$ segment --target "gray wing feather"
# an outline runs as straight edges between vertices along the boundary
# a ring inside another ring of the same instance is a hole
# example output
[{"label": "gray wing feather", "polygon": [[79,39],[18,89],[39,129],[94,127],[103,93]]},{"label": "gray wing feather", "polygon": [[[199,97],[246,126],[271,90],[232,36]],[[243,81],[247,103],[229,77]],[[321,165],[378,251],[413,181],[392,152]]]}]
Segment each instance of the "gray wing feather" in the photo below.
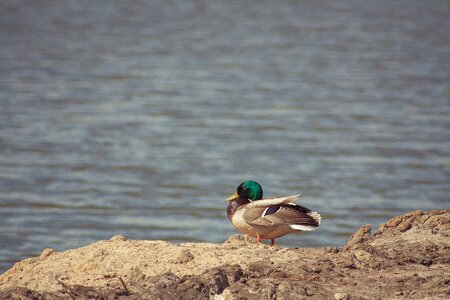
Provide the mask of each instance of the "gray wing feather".
[{"label": "gray wing feather", "polygon": [[282,225],[302,225],[318,227],[319,223],[318,221],[307,213],[301,212],[289,206],[284,206],[275,213],[265,216],[263,216],[266,207],[258,208],[251,208],[245,211],[243,215],[246,222],[251,225],[269,226]]},{"label": "gray wing feather", "polygon": [[271,198],[253,201],[246,206],[247,209],[255,208],[259,208],[263,207],[266,208],[273,205],[284,205],[295,202],[300,196],[300,194],[297,195],[287,196],[288,197]]}]

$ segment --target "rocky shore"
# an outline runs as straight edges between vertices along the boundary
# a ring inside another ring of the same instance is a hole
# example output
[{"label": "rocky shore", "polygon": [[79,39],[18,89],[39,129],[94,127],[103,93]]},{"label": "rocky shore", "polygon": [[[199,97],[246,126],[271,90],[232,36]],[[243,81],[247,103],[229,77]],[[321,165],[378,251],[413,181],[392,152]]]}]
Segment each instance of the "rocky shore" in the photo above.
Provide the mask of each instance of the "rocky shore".
[{"label": "rocky shore", "polygon": [[61,252],[45,249],[39,257],[25,259],[0,276],[0,299],[450,299],[450,210],[435,211],[415,211],[395,217],[383,224],[372,234],[370,225],[364,226],[350,237],[347,245],[339,248],[306,248],[294,249],[255,244],[253,240],[234,236],[222,244],[188,243],[177,245],[162,241],[149,241],[129,240],[119,235],[104,241],[99,241],[88,246]]}]

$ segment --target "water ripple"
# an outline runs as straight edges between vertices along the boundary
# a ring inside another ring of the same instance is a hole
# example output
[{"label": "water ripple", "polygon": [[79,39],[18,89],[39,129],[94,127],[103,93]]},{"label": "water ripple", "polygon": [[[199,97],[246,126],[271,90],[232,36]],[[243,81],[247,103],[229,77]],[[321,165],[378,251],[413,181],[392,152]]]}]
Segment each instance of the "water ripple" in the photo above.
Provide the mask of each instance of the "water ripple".
[{"label": "water ripple", "polygon": [[0,199],[0,272],[5,270],[17,260],[39,254],[46,246],[60,251],[119,234],[136,239],[162,239],[175,242],[196,241],[221,242],[235,232],[226,215],[224,200],[244,178],[258,180],[264,186],[266,197],[302,193],[300,203],[322,213],[323,223],[317,232],[283,237],[278,243],[292,247],[342,245],[357,228],[367,223],[378,224],[395,215],[415,209],[447,209],[450,190],[450,119],[448,54],[450,50],[448,2],[440,0],[396,2],[382,0],[370,2],[347,1],[215,2],[208,3],[155,1],[122,4],[103,1],[57,2],[0,2]]}]

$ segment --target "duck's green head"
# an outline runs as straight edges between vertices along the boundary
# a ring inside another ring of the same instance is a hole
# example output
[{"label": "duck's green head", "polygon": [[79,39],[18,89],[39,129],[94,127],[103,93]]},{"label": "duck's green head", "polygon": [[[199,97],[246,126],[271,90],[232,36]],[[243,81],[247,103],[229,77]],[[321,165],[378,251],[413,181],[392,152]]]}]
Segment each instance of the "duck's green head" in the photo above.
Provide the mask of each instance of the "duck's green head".
[{"label": "duck's green head", "polygon": [[227,201],[231,201],[240,197],[243,198],[251,200],[258,200],[262,199],[263,195],[263,191],[261,185],[258,183],[254,181],[249,180],[242,183],[238,186],[237,190],[232,196],[227,199]]}]

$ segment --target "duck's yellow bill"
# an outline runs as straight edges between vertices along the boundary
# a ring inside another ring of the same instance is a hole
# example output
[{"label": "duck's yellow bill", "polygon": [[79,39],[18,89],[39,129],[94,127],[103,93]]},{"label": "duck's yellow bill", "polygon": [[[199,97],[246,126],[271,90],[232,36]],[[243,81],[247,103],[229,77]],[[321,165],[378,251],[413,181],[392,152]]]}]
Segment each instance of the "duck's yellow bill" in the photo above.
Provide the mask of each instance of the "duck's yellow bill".
[{"label": "duck's yellow bill", "polygon": [[226,202],[232,201],[233,200],[239,197],[239,196],[237,192],[236,191],[233,195],[226,199]]}]

